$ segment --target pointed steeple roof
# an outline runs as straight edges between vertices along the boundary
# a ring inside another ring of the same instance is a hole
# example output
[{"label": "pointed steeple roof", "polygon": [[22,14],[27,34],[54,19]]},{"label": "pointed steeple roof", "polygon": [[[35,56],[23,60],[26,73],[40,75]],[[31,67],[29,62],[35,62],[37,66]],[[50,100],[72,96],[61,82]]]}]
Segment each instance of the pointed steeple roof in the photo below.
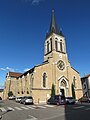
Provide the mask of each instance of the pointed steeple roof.
[{"label": "pointed steeple roof", "polygon": [[64,37],[62,30],[62,28],[59,33],[59,35]]},{"label": "pointed steeple roof", "polygon": [[55,15],[54,12],[54,8],[52,11],[51,19],[49,32],[46,33],[46,38],[47,38],[53,33],[55,33],[59,35],[64,37],[63,32],[62,34],[62,30],[61,29],[59,33],[58,27],[56,21]]},{"label": "pointed steeple roof", "polygon": [[54,14],[54,10],[52,10],[52,14],[51,19],[50,28],[49,33],[54,33],[59,34],[58,28],[56,22],[55,15]]}]

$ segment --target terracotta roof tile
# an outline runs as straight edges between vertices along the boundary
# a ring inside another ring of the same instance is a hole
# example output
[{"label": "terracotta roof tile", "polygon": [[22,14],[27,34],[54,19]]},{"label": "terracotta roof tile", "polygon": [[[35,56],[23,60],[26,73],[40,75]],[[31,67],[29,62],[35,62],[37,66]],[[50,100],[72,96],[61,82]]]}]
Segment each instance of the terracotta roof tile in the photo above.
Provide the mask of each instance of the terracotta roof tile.
[{"label": "terracotta roof tile", "polygon": [[9,72],[9,76],[12,77],[16,77],[16,78],[20,76],[21,75],[23,74],[21,73],[13,72]]},{"label": "terracotta roof tile", "polygon": [[88,78],[90,75],[90,74],[88,74],[83,77],[80,79]]}]

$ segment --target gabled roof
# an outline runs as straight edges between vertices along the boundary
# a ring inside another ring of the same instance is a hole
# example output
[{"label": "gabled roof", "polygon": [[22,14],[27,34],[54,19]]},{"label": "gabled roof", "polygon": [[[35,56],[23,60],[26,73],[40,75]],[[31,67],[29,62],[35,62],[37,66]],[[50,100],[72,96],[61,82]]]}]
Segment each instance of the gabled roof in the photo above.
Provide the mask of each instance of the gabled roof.
[{"label": "gabled roof", "polygon": [[[15,77],[16,78],[20,76],[21,75],[23,74],[21,73],[14,72],[10,72],[7,74],[11,77]],[[7,76],[6,75],[6,77],[7,77]]]},{"label": "gabled roof", "polygon": [[31,73],[34,72],[34,68],[36,67],[33,67],[33,68],[25,72],[16,78],[22,77],[23,75],[27,75],[27,73]]},{"label": "gabled roof", "polygon": [[83,79],[88,78],[90,75],[90,74],[89,74],[85,75],[85,76],[80,79]]},{"label": "gabled roof", "polygon": [[36,67],[40,67],[38,66],[44,65],[50,63],[47,61],[49,60],[45,61],[41,64],[39,64],[35,66],[29,70],[25,72],[16,78],[22,77],[23,75],[27,75],[29,73],[33,73],[35,68]]},{"label": "gabled roof", "polygon": [[80,74],[76,69],[71,66],[71,68],[77,72],[79,74]]}]

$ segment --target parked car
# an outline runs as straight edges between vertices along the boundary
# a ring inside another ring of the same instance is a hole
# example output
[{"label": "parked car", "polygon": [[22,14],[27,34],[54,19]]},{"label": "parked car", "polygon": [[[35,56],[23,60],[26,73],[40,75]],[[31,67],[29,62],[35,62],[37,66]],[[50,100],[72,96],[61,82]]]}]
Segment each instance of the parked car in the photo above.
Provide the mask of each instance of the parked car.
[{"label": "parked car", "polygon": [[51,98],[47,100],[47,104],[52,104],[59,105],[66,104],[65,96],[58,95],[54,95],[56,96],[50,97]]},{"label": "parked car", "polygon": [[0,96],[0,104],[2,102],[2,98]]},{"label": "parked car", "polygon": [[33,100],[32,96],[25,96],[21,98],[20,103],[23,104],[33,104]]},{"label": "parked car", "polygon": [[0,99],[1,100],[2,100],[1,96]]},{"label": "parked car", "polygon": [[18,102],[20,102],[22,98],[23,97],[16,97],[15,101]]},{"label": "parked car", "polygon": [[16,97],[15,96],[11,96],[7,98],[10,100],[15,100]]},{"label": "parked car", "polygon": [[88,97],[82,97],[78,100],[81,102],[86,102],[90,103],[90,98]]},{"label": "parked car", "polygon": [[76,100],[72,97],[65,97],[66,101],[66,104],[75,104],[76,102]]}]

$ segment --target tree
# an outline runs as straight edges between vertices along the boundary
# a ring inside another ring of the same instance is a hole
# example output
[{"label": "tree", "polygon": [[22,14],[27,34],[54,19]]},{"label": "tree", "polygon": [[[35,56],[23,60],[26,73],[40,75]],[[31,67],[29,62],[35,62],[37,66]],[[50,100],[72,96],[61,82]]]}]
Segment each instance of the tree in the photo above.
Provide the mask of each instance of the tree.
[{"label": "tree", "polygon": [[73,83],[72,84],[71,88],[72,86],[72,96],[75,100],[76,98],[75,91]]},{"label": "tree", "polygon": [[8,92],[8,97],[13,96],[13,92],[11,91]]},{"label": "tree", "polygon": [[52,84],[51,95],[51,97],[55,96],[55,86],[56,85]]}]

